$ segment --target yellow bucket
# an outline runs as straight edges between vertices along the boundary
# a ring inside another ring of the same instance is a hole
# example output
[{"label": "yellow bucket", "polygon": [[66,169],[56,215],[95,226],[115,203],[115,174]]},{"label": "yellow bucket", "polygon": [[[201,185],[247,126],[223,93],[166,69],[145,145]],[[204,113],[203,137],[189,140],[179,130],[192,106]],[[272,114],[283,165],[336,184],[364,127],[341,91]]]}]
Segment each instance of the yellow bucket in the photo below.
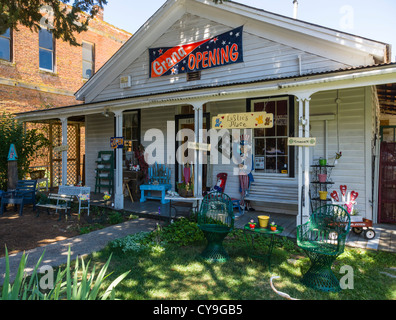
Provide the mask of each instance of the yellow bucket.
[{"label": "yellow bucket", "polygon": [[259,224],[260,228],[267,228],[268,226],[269,218],[271,217],[267,216],[258,216]]},{"label": "yellow bucket", "polygon": [[327,198],[327,193],[329,192],[325,191],[319,191],[319,196],[320,200],[326,200]]}]

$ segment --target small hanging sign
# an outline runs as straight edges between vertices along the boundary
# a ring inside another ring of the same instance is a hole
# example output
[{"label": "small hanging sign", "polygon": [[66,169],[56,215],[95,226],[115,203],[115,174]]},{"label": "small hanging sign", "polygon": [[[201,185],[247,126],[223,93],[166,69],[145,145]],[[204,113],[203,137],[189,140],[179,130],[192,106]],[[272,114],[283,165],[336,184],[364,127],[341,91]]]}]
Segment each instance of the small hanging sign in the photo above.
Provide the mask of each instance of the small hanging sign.
[{"label": "small hanging sign", "polygon": [[16,150],[14,144],[11,144],[10,147],[8,155],[8,161],[17,161],[18,157],[17,156]]},{"label": "small hanging sign", "polygon": [[272,128],[274,123],[273,122],[273,114],[268,113],[264,112],[249,112],[245,113],[221,114],[212,118],[212,127],[219,130],[224,129],[245,129]]},{"label": "small hanging sign", "polygon": [[312,147],[316,146],[316,138],[308,137],[310,138],[293,137],[289,137],[288,140],[288,146],[292,146],[307,147]]},{"label": "small hanging sign", "polygon": [[68,151],[69,145],[59,145],[61,146],[54,147],[53,151],[56,152],[61,152]]},{"label": "small hanging sign", "polygon": [[124,138],[122,137],[111,137],[110,142],[110,147],[113,149],[120,149],[124,148]]}]

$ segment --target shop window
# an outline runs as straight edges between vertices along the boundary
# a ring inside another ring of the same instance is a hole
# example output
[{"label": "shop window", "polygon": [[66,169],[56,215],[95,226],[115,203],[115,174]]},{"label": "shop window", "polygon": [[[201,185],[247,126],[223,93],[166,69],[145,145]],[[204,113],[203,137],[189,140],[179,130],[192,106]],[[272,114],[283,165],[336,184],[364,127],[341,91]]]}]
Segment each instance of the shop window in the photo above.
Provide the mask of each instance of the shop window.
[{"label": "shop window", "polygon": [[140,110],[134,111],[127,111],[123,113],[123,134],[124,140],[123,157],[124,167],[131,165],[137,164],[136,160],[134,156],[134,152],[138,147],[140,143]]},{"label": "shop window", "polygon": [[45,29],[41,29],[39,32],[39,68],[48,71],[54,71],[54,63],[55,59],[54,50],[54,40],[53,36],[51,32]]},{"label": "shop window", "polygon": [[12,34],[11,29],[7,29],[6,32],[0,35],[0,59],[8,61],[10,61],[12,60],[11,51],[12,53],[11,47],[12,49]]},{"label": "shop window", "polygon": [[251,112],[260,112],[264,111],[273,114],[274,118],[274,127],[265,129],[262,128],[253,130],[253,149],[255,173],[278,174],[290,176],[294,174],[290,167],[294,168],[293,157],[290,153],[287,142],[292,123],[291,119],[289,97],[284,98],[249,100],[250,104],[249,108]]},{"label": "shop window", "polygon": [[94,63],[95,65],[94,58],[94,45],[86,42],[82,42],[82,61],[83,77],[84,79],[88,79],[93,75],[94,71]]}]

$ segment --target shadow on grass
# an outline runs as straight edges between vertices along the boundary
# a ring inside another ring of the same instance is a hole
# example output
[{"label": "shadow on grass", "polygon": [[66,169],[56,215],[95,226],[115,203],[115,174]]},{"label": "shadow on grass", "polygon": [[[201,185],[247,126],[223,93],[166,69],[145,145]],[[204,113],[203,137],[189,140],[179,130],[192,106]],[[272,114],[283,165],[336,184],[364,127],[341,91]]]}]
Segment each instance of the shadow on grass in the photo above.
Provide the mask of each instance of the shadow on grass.
[{"label": "shadow on grass", "polygon": [[[116,299],[129,300],[155,300],[159,299],[180,300],[285,300],[270,288],[270,277],[274,275],[281,277],[273,283],[277,289],[288,294],[292,297],[304,300],[360,300],[364,299],[377,300],[395,299],[395,286],[386,275],[380,273],[385,269],[395,265],[395,255],[383,252],[370,252],[362,250],[348,249],[337,260],[333,267],[333,271],[339,280],[344,275],[340,273],[341,266],[346,265],[351,266],[353,271],[353,289],[342,290],[338,293],[327,293],[314,290],[306,287],[300,283],[301,276],[309,269],[310,261],[292,241],[284,239],[275,246],[272,259],[272,273],[268,269],[268,265],[263,261],[250,258],[243,240],[236,238],[226,240],[224,245],[230,256],[230,260],[224,263],[208,263],[198,256],[204,248],[205,242],[183,247],[168,247],[162,252],[147,252],[138,254],[124,253],[120,251],[111,251],[109,247],[93,255],[93,262],[104,262],[112,252],[113,256],[109,269],[114,272],[107,281],[110,282],[125,271],[131,270],[130,274],[117,288]],[[293,258],[293,264],[289,261]]]}]

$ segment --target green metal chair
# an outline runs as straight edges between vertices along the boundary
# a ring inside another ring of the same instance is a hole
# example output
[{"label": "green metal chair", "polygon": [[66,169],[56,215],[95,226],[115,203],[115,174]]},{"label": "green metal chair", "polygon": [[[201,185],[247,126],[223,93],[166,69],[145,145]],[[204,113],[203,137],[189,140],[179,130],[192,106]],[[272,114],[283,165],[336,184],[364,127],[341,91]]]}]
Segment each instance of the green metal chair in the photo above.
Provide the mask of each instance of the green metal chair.
[{"label": "green metal chair", "polygon": [[302,225],[297,226],[297,245],[302,248],[309,258],[311,262],[310,268],[304,275],[302,279],[303,284],[314,289],[327,292],[337,292],[341,290],[338,279],[337,279],[330,268],[338,256],[344,252],[346,237],[350,229],[350,217],[347,211],[343,207],[335,205],[325,205],[317,209],[311,216],[308,222]]},{"label": "green metal chair", "polygon": [[233,205],[230,197],[224,193],[212,192],[205,196],[201,204],[200,210],[198,213],[198,226],[203,232],[207,240],[207,245],[201,255],[206,261],[215,262],[224,262],[228,260],[229,256],[223,245],[223,240],[234,227],[234,220]]}]

